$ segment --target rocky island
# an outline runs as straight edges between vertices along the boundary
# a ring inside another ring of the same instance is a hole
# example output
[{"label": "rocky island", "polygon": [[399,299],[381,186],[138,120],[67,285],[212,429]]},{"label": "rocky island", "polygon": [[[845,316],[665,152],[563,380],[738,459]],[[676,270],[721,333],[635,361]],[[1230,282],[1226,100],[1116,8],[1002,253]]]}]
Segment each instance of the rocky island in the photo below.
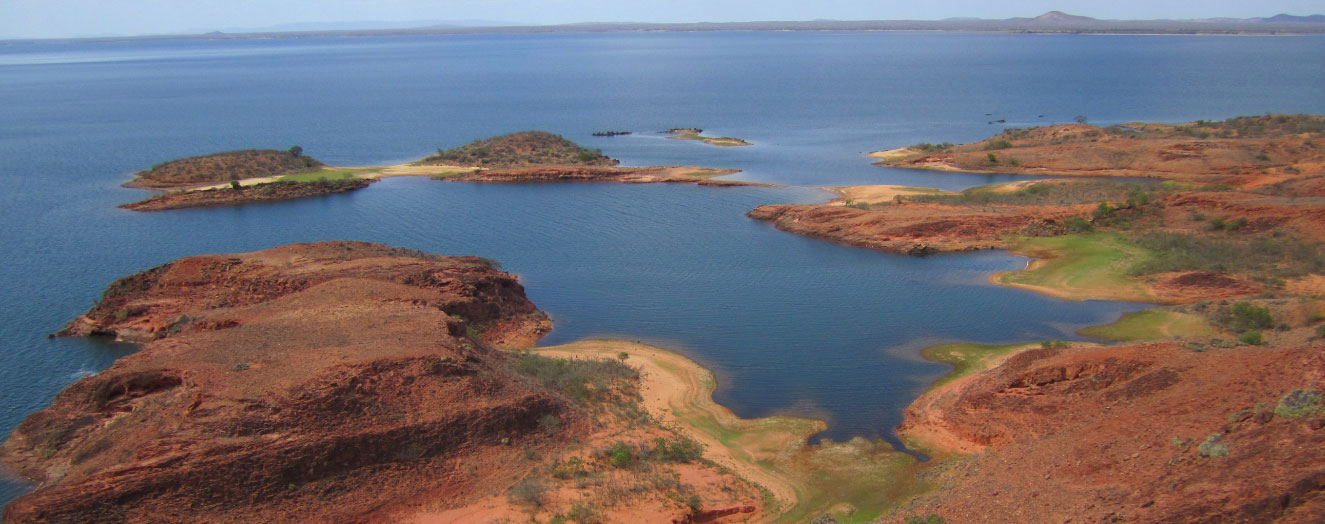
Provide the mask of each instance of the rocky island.
[{"label": "rocky island", "polygon": [[145,200],[119,206],[133,211],[156,211],[197,207],[230,206],[305,198],[359,190],[384,177],[399,176],[426,176],[442,180],[472,182],[564,182],[683,183],[710,186],[768,185],[749,182],[713,179],[738,170],[684,166],[620,167],[618,161],[582,147],[558,135],[540,131],[525,131],[477,141],[467,145],[445,150],[415,162],[391,166],[341,167],[329,166],[303,154],[298,145],[287,151],[253,150],[226,152],[171,161],[139,173],[124,186],[170,192]]},{"label": "rocky island", "polygon": [[753,145],[748,142],[739,138],[727,137],[713,137],[703,135],[703,130],[698,128],[674,128],[666,131],[666,133],[670,134],[669,139],[682,140],[691,140],[700,141],[710,145],[722,147],[733,147],[748,146]]}]

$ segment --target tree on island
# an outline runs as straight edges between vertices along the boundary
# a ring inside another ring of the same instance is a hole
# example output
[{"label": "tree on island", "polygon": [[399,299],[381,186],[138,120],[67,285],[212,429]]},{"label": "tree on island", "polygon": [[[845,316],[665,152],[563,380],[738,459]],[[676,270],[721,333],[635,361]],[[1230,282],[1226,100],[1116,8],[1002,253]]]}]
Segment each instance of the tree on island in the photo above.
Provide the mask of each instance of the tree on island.
[{"label": "tree on island", "polygon": [[288,151],[290,155],[297,158],[302,156],[302,147],[298,145],[293,145]]},{"label": "tree on island", "polygon": [[1088,120],[1087,116],[1085,115],[1076,115],[1073,120],[1078,123],[1081,124],[1086,124]]},{"label": "tree on island", "polygon": [[237,191],[242,189],[240,182],[240,176],[236,173],[231,173],[229,176],[230,184],[232,189]]}]

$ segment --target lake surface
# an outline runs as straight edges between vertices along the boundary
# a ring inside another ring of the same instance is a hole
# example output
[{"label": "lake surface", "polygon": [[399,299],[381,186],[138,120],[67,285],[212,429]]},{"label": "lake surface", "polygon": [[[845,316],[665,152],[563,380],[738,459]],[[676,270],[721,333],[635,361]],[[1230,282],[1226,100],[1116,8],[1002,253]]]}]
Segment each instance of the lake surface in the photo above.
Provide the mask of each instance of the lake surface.
[{"label": "lake surface", "polygon": [[[1178,122],[1272,112],[1325,113],[1325,37],[1186,37],[885,33],[613,34],[0,44],[0,294],[0,430],[6,434],[70,383],[134,350],[131,346],[45,336],[90,307],[112,280],[191,254],[257,250],[292,242],[340,239],[363,240],[447,254],[476,254],[497,259],[523,280],[530,298],[557,321],[545,345],[604,335],[647,341],[676,349],[711,367],[721,380],[716,399],[746,417],[789,412],[827,419],[828,437],[891,436],[905,405],[946,367],[920,361],[918,348],[941,340],[1004,342],[1067,338],[1082,325],[1109,321],[1140,304],[1064,301],[986,283],[989,272],[1023,267],[1025,259],[997,252],[915,258],[844,247],[782,233],[742,215],[759,204],[826,201],[821,185],[900,184],[960,189],[1011,177],[904,171],[874,167],[862,153],[916,143],[977,141],[1006,126],[1063,123],[1082,113],[1101,125],[1141,120]],[[687,164],[743,169],[735,178],[784,184],[787,188],[708,188],[666,185],[476,185],[393,178],[353,194],[261,206],[140,214],[114,208],[147,193],[117,187],[136,171],[173,158],[241,148],[303,146],[305,153],[335,165],[372,165],[410,160],[479,138],[525,129],[552,130],[632,165]],[[752,141],[753,147],[724,148],[664,139],[656,130],[691,126]],[[632,130],[641,134],[606,139],[588,136],[601,130]],[[18,495],[23,487],[3,482],[0,503]]]}]

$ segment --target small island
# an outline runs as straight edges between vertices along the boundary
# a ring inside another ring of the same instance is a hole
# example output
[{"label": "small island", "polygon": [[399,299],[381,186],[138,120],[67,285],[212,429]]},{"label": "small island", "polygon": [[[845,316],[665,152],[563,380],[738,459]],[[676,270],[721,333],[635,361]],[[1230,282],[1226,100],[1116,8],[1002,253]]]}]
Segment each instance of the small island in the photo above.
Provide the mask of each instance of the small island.
[{"label": "small island", "polygon": [[703,130],[698,128],[673,128],[667,130],[666,133],[670,134],[669,139],[682,140],[694,140],[721,147],[731,147],[748,146],[753,145],[748,142],[739,138],[727,137],[712,137],[703,135]]},{"label": "small island", "polygon": [[540,131],[524,131],[477,141],[466,145],[444,150],[415,162],[388,166],[346,167],[329,166],[303,154],[299,145],[286,151],[268,150],[234,151],[194,157],[168,162],[139,173],[126,187],[171,191],[149,199],[119,206],[133,211],[156,211],[197,207],[228,206],[306,198],[362,189],[384,177],[403,176],[423,176],[441,180],[467,182],[603,182],[626,183],[684,183],[708,186],[766,186],[770,184],[714,179],[739,170],[682,166],[620,167],[618,161],[551,133]]}]

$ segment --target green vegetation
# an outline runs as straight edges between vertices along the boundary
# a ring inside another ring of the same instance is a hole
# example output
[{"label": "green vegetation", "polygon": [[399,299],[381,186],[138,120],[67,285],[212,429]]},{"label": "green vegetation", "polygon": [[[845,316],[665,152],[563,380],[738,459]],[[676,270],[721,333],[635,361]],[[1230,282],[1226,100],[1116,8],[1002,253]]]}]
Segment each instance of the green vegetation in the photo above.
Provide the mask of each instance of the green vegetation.
[{"label": "green vegetation", "polygon": [[601,151],[584,148],[558,135],[541,131],[525,131],[472,142],[467,145],[445,150],[439,149],[437,154],[421,160],[421,164],[475,166],[568,165],[585,165],[606,166],[615,165],[616,161],[601,154]]},{"label": "green vegetation", "polygon": [[1201,316],[1158,308],[1153,308],[1144,311],[1124,313],[1119,320],[1109,324],[1087,327],[1077,331],[1078,335],[1109,341],[1125,342],[1162,339],[1173,337],[1191,337],[1212,335],[1216,330]]},{"label": "green vegetation", "polygon": [[1137,195],[1145,194],[1145,202],[1150,202],[1147,190],[1154,188],[1137,184],[1100,180],[1073,180],[1071,181],[1039,182],[1016,191],[998,191],[999,185],[974,187],[957,193],[914,195],[905,196],[906,201],[963,206],[980,206],[993,204],[1016,205],[1068,205],[1109,201],[1120,202],[1128,200],[1130,194],[1133,200],[1140,199]]},{"label": "green vegetation", "polygon": [[1251,238],[1207,237],[1180,233],[1150,232],[1134,238],[1135,245],[1152,252],[1151,256],[1134,266],[1131,271],[1134,275],[1179,271],[1243,272],[1260,273],[1266,277],[1287,278],[1325,271],[1325,262],[1319,245],[1295,240],[1286,237],[1276,238],[1272,235],[1262,235]]},{"label": "green vegetation", "polygon": [[681,140],[694,140],[701,141],[714,146],[727,147],[747,146],[751,144],[742,139],[730,137],[712,137],[703,135],[701,129],[689,128],[675,128],[667,131],[673,135],[669,138]]},{"label": "green vegetation", "polygon": [[1270,312],[1267,308],[1256,306],[1248,302],[1238,302],[1227,308],[1221,308],[1215,312],[1212,318],[1214,322],[1234,332],[1240,333],[1254,329],[1270,329],[1275,325]]},{"label": "green vegetation", "polygon": [[1023,271],[1001,273],[997,278],[1000,283],[1045,289],[1056,296],[1075,299],[1104,298],[1149,301],[1153,299],[1140,284],[1128,278],[1128,271],[1136,261],[1147,259],[1147,252],[1129,242],[1121,235],[1114,233],[1093,233],[1042,238],[1021,238],[1013,247],[1012,251],[1046,258],[1036,268]]},{"label": "green vegetation", "polygon": [[301,173],[282,176],[275,181],[282,182],[299,182],[303,183],[310,182],[343,180],[354,178],[358,170],[346,169],[334,169],[322,168],[315,171]]},{"label": "green vegetation", "polygon": [[517,364],[517,370],[548,388],[561,393],[567,397],[581,404],[609,399],[614,386],[623,380],[634,381],[639,378],[638,371],[618,360],[572,360],[549,358],[523,352],[519,357]]},{"label": "green vegetation", "polygon": [[964,376],[983,369],[985,360],[991,357],[1004,355],[1016,350],[1027,347],[1027,344],[993,345],[987,345],[963,342],[932,346],[924,348],[921,354],[927,360],[953,365],[953,371],[936,381],[931,387],[937,387]]},{"label": "green vegetation", "polygon": [[580,524],[592,524],[597,522],[601,519],[599,515],[600,511],[593,505],[583,501],[577,501],[572,506],[571,510],[566,514],[566,518]]},{"label": "green vegetation", "polygon": [[542,506],[547,488],[542,482],[534,478],[525,478],[508,490],[508,500],[515,504],[531,506],[537,508]]},{"label": "green vegetation", "polygon": [[634,464],[636,456],[634,447],[624,442],[615,442],[607,452],[611,465],[616,468],[626,468]]},{"label": "green vegetation", "polygon": [[949,142],[945,142],[940,144],[920,143],[910,146],[908,148],[925,153],[933,153],[945,150],[954,147],[954,144]]},{"label": "green vegetation", "polygon": [[1230,118],[1221,122],[1200,120],[1190,124],[1167,125],[1149,125],[1142,129],[1128,128],[1120,126],[1111,126],[1103,130],[1109,134],[1148,138],[1187,137],[1204,139],[1213,137],[1226,138],[1248,138],[1316,133],[1325,133],[1325,117],[1313,115],[1291,114],[1271,114],[1260,116],[1246,116]]},{"label": "green vegetation", "polygon": [[1297,418],[1316,413],[1325,412],[1325,405],[1322,405],[1322,395],[1315,390],[1305,389],[1298,389],[1285,394],[1279,401],[1275,408],[1274,413],[1278,416],[1286,418]]},{"label": "green vegetation", "polygon": [[1261,331],[1257,330],[1249,330],[1243,332],[1238,335],[1239,342],[1251,345],[1259,345],[1263,344],[1263,337]]},{"label": "green vegetation", "polygon": [[817,446],[795,466],[798,475],[806,480],[805,489],[800,492],[801,502],[775,521],[782,523],[800,523],[809,522],[826,510],[844,505],[854,508],[854,513],[834,511],[830,517],[842,524],[871,522],[903,501],[924,491],[926,487],[921,480],[915,478],[915,459],[892,449],[885,441],[856,438],[846,443],[824,442]]},{"label": "green vegetation", "polygon": [[703,445],[691,439],[679,435],[676,439],[670,440],[660,437],[653,440],[652,445],[642,445],[637,447],[628,443],[619,441],[611,445],[604,453],[613,467],[622,469],[651,462],[674,463],[689,463],[701,460],[703,451]]},{"label": "green vegetation", "polygon": [[298,155],[294,154],[297,146],[288,151],[270,150],[239,150],[185,158],[159,164],[146,171],[139,172],[137,176],[154,184],[177,185],[227,184],[232,178],[241,179],[278,176],[305,172],[318,169],[322,164],[315,159],[302,155],[302,148],[298,149]]},{"label": "green vegetation", "polygon": [[1223,436],[1220,432],[1210,435],[1210,436],[1198,446],[1198,451],[1201,456],[1208,457],[1227,457],[1229,454],[1228,446],[1220,442]]},{"label": "green vegetation", "polygon": [[985,145],[984,150],[999,150],[1011,148],[1014,146],[1010,141],[1003,139],[999,139],[1001,140],[992,141]]},{"label": "green vegetation", "polygon": [[553,414],[544,414],[538,420],[538,428],[545,433],[555,433],[560,426],[561,422],[561,418]]},{"label": "green vegetation", "polygon": [[1207,229],[1211,231],[1235,231],[1245,226],[1249,221],[1244,217],[1240,217],[1230,221],[1223,218],[1213,218],[1208,224]]}]

